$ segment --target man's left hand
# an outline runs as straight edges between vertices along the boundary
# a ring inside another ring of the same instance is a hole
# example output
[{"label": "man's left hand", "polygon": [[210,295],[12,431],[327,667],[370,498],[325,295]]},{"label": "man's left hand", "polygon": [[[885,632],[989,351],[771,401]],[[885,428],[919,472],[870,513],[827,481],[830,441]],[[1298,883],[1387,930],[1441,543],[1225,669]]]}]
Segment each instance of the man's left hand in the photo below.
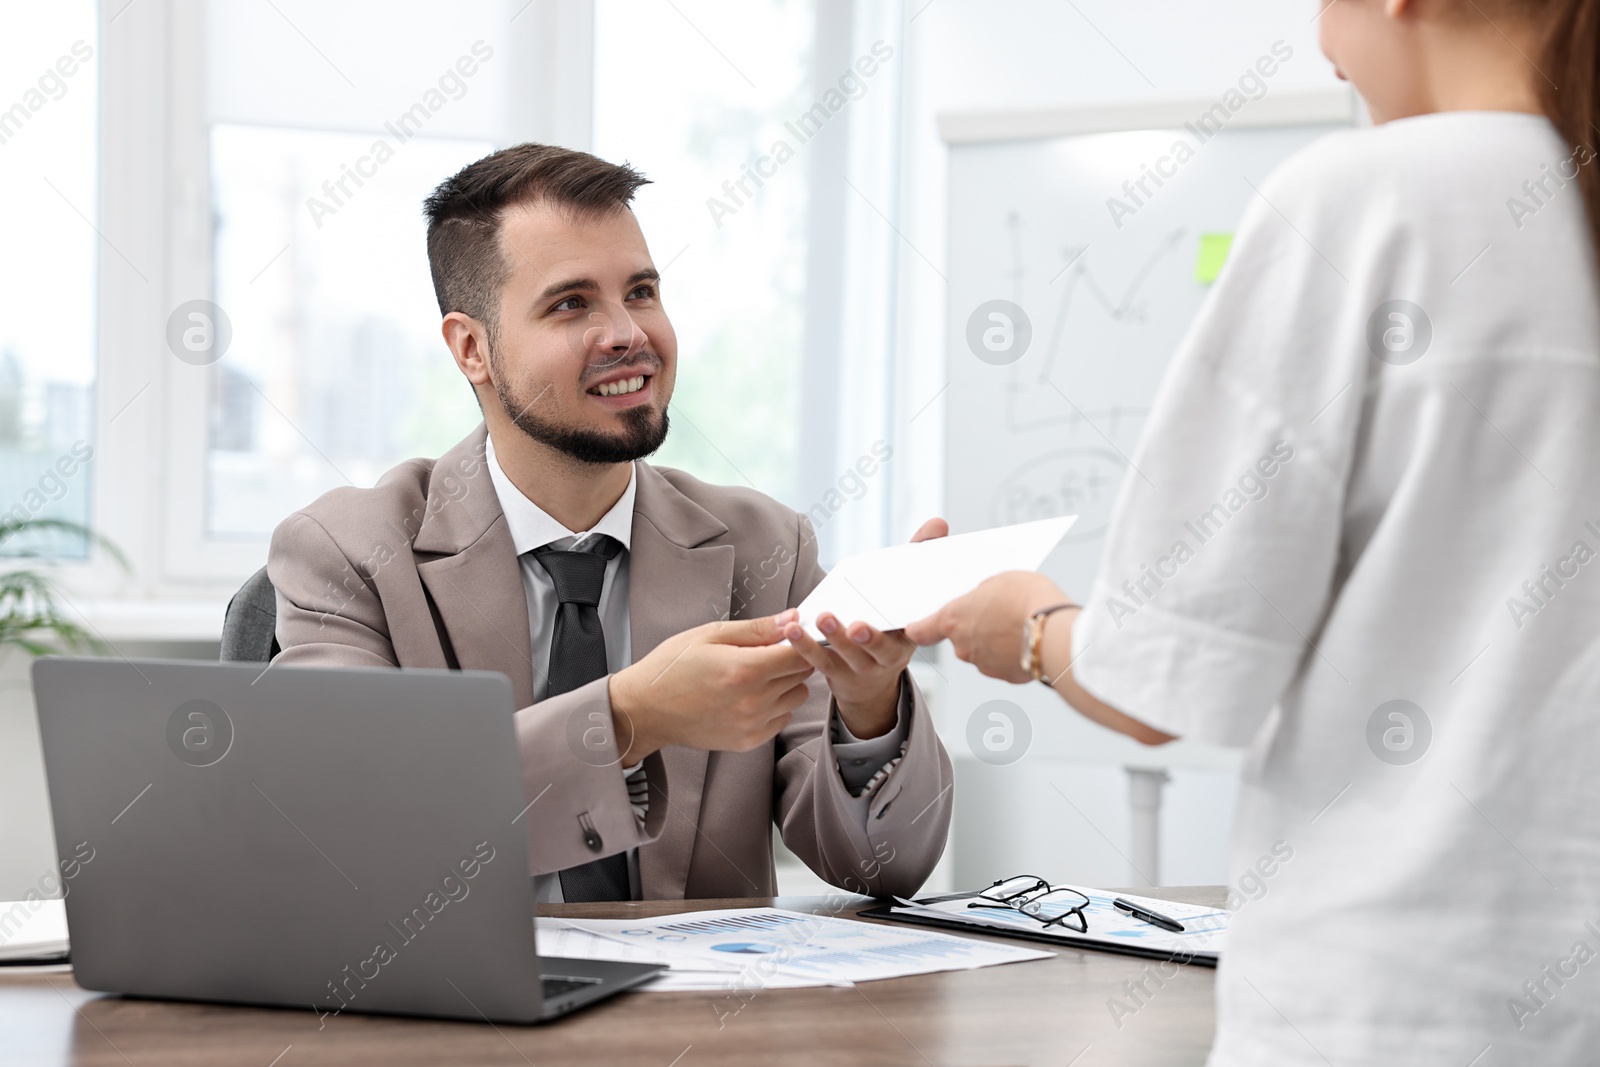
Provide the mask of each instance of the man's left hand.
[{"label": "man's left hand", "polygon": [[[830,612],[819,616],[816,624],[830,643],[825,647],[813,638],[797,623],[790,624],[785,634],[793,648],[826,678],[844,724],[854,737],[864,740],[884,735],[894,728],[897,719],[901,676],[918,647],[898,631],[885,632],[859,621],[846,626]],[[948,535],[948,523],[938,518],[925,522],[911,538],[912,543]]]}]

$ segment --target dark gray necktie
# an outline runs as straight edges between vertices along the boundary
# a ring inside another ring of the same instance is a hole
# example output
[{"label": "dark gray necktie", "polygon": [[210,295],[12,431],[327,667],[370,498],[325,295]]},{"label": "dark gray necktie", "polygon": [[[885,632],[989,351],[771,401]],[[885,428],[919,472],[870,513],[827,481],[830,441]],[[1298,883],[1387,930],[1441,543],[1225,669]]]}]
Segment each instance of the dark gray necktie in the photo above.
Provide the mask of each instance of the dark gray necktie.
[{"label": "dark gray necktie", "polygon": [[[562,550],[549,546],[534,550],[534,557],[550,576],[559,602],[550,649],[547,696],[555,697],[608,675],[608,664],[602,624],[598,611],[607,563],[621,551],[621,543],[605,535],[595,535],[584,542],[579,550]],[[625,851],[559,871],[563,897],[566,902],[630,900],[631,896],[627,856]]]}]

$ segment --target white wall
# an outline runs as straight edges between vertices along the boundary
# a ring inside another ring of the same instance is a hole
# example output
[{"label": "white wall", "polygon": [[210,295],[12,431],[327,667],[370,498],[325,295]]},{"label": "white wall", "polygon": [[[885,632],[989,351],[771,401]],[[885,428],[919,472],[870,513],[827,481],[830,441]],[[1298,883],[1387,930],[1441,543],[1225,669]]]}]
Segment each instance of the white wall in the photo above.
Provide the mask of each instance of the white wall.
[{"label": "white wall", "polygon": [[[997,111],[1219,96],[1278,39],[1290,44],[1295,55],[1272,80],[1274,94],[1326,90],[1340,85],[1316,43],[1317,0],[1217,0],[1201,4],[1188,0],[1076,0],[1071,4],[1033,0],[906,0],[910,23],[906,33],[901,202],[897,225],[904,239],[897,310],[895,479],[891,532],[901,538],[927,517],[943,513],[946,328],[947,151],[935,124],[941,113]],[[1130,862],[1127,774],[1118,766],[1035,756],[1006,767],[989,767],[971,758],[963,735],[964,709],[947,709],[940,727],[959,769],[950,871],[957,886],[1020,872],[1105,884],[1144,882]],[[1224,882],[1235,778],[1225,770],[1174,771],[1163,813],[1159,879],[1167,884]]]}]

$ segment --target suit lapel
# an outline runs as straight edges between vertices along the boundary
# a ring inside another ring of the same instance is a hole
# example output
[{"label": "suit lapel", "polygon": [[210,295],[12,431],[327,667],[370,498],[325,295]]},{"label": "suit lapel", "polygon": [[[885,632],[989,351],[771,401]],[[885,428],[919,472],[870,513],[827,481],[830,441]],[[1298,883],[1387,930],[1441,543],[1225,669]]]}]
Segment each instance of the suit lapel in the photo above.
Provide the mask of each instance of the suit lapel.
[{"label": "suit lapel", "polygon": [[[633,661],[637,662],[669,637],[704,623],[728,618],[735,557],[733,545],[704,543],[727,532],[726,526],[675,488],[659,471],[642,462],[636,464],[637,489],[630,555],[630,624]],[[651,803],[669,805],[660,837],[639,851],[641,886],[645,899],[676,899],[684,897],[697,833],[709,752],[670,745],[661,751],[669,787],[665,794],[652,787]]]},{"label": "suit lapel", "polygon": [[[484,458],[486,428],[481,427],[437,461],[424,517],[414,542],[418,574],[435,606],[461,668],[500,671],[511,678],[518,708],[533,704],[532,656],[527,604],[515,549]],[[706,543],[727,533],[727,526],[672,485],[661,473],[644,462],[636,463],[637,488],[631,534],[629,582],[630,641],[635,663],[671,636],[701,624],[729,618],[735,557],[733,545]],[[709,752],[674,746],[661,750],[669,788],[665,795],[652,789],[652,802],[669,806],[660,836],[638,852],[642,887],[646,899],[683,898],[698,830]]]},{"label": "suit lapel", "polygon": [[419,558],[417,571],[434,604],[460,668],[499,671],[511,678],[517,708],[533,703],[532,657],[527,604],[515,549],[488,470],[484,450],[487,430],[481,425],[473,434],[438,459],[425,514],[413,546]]}]

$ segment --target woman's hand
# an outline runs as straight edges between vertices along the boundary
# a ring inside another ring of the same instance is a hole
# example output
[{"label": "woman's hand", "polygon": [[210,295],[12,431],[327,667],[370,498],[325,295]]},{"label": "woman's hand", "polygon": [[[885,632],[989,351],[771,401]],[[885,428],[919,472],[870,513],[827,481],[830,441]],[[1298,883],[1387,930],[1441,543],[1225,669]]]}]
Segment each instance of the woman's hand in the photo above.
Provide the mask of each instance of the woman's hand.
[{"label": "woman's hand", "polygon": [[[1071,601],[1050,579],[1033,572],[1007,572],[984,581],[973,591],[949,603],[935,613],[906,627],[904,634],[918,645],[930,645],[949,638],[957,657],[974,665],[985,675],[1017,684],[1033,681],[1022,662],[1023,627],[1028,617],[1042,609]],[[1091,721],[1128,735],[1146,745],[1163,744],[1175,738],[1110,706],[1080,687],[1072,671],[1071,632],[1079,609],[1075,606],[1047,617],[1041,656],[1045,674],[1058,694]]]},{"label": "woman's hand", "polygon": [[1022,664],[1024,623],[1037,610],[1072,601],[1049,578],[1034,572],[1012,571],[988,579],[971,592],[951,602],[933,614],[906,627],[904,635],[917,645],[932,645],[948,638],[957,657],[974,665],[985,675],[1016,684],[1033,680]]},{"label": "woman's hand", "polygon": [[[881,736],[893,728],[897,719],[901,676],[918,647],[898,631],[884,632],[859,621],[846,626],[830,612],[819,616],[816,624],[830,643],[825,647],[813,638],[795,621],[784,632],[790,644],[809,664],[826,677],[845,727],[857,738],[866,739]],[[912,543],[948,535],[948,523],[938,518],[925,522],[911,538]]]}]

